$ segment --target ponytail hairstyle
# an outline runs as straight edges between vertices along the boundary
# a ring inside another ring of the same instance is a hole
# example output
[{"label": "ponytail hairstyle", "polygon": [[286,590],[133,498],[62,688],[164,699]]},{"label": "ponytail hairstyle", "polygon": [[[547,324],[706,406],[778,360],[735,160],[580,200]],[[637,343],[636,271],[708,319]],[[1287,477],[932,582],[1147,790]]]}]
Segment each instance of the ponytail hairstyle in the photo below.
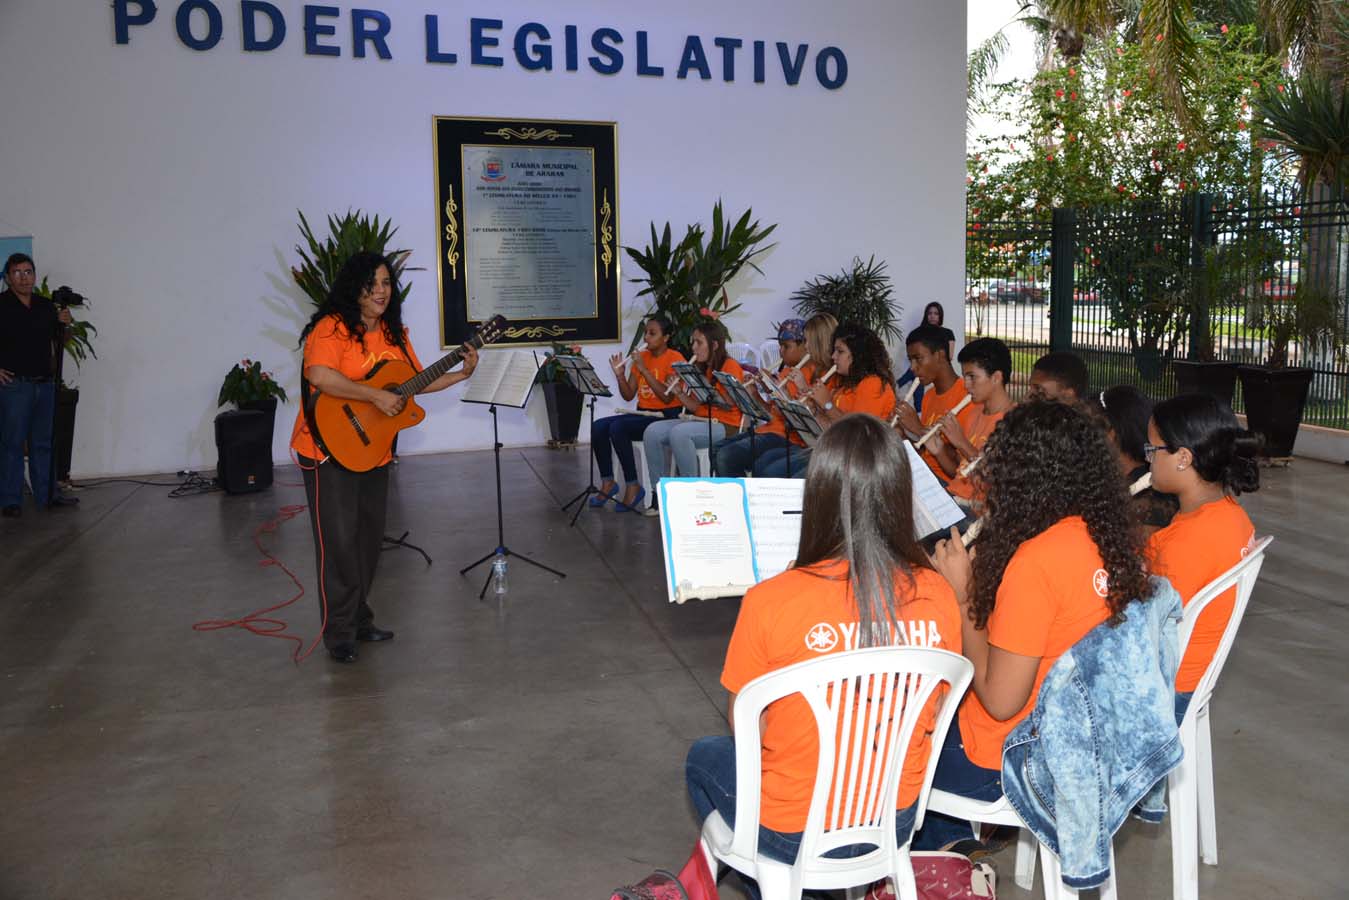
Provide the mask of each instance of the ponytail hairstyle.
[{"label": "ponytail hairstyle", "polygon": [[695,333],[701,333],[709,345],[709,358],[702,372],[709,382],[713,382],[713,373],[722,369],[728,359],[727,346],[729,335],[725,325],[714,319],[705,319],[692,328]]},{"label": "ponytail hairstyle", "polygon": [[837,383],[843,388],[854,388],[866,378],[873,375],[879,377],[884,385],[893,387],[895,381],[892,371],[888,352],[884,344],[874,331],[859,325],[846,323],[839,326],[833,334],[833,342],[842,341],[852,354],[852,362],[848,376],[840,375]]},{"label": "ponytail hairstyle", "polygon": [[805,323],[806,348],[811,358],[812,372],[812,380],[817,381],[829,367],[833,349],[833,336],[838,326],[837,320],[830,313],[817,313],[809,318]]},{"label": "ponytail hairstyle", "polygon": [[897,627],[900,599],[896,594],[897,575],[912,587],[914,570],[932,567],[914,536],[911,472],[899,433],[868,414],[854,414],[843,417],[826,430],[814,447],[804,489],[801,531],[795,567],[823,578],[831,577],[810,571],[812,567],[839,559],[846,561],[849,592],[858,612],[860,647],[887,646],[899,640],[902,633]]},{"label": "ponytail hairstyle", "polygon": [[1115,442],[1122,454],[1139,465],[1146,463],[1144,446],[1147,442],[1147,427],[1154,408],[1153,401],[1135,387],[1128,385],[1117,385],[1102,391],[1097,398],[1097,405],[1114,436]]},{"label": "ponytail hairstyle", "polygon": [[1243,428],[1227,405],[1212,395],[1196,393],[1180,395],[1158,403],[1152,411],[1152,420],[1168,451],[1173,453],[1183,448],[1191,450],[1194,470],[1204,481],[1222,486],[1226,492],[1234,495],[1259,490],[1258,455],[1261,443],[1258,436]]}]

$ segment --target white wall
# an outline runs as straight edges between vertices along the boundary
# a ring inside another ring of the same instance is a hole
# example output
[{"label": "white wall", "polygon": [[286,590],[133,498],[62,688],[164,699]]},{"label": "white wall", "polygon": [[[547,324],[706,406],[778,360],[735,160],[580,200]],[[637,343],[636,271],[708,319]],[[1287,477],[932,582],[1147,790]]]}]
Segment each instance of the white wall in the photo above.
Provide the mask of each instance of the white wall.
[{"label": "white wall", "polygon": [[[418,266],[405,316],[423,361],[438,357],[431,117],[436,114],[615,120],[619,123],[620,243],[643,244],[650,220],[681,226],[708,215],[715,199],[778,225],[776,249],[760,261],[765,274],[744,284],[747,307],[727,320],[735,338],[759,341],[788,310],[787,297],[804,279],[873,253],[889,262],[908,323],[916,323],[925,301],[943,299],[957,329],[962,292],[965,3],[924,0],[769,0],[602,3],[492,0],[466,4],[371,0],[392,17],[391,61],[350,56],[349,4],[337,22],[341,59],[305,57],[299,0],[273,0],[287,16],[288,33],[283,47],[265,54],[242,52],[238,0],[220,0],[224,39],[207,53],[188,49],[173,30],[177,0],[161,0],[154,23],[132,30],[130,45],[115,45],[110,4],[75,0],[5,0],[0,10],[0,233],[32,233],[39,272],[91,296],[99,357],[82,372],[74,468],[76,475],[161,471],[214,465],[214,399],[225,370],[242,357],[260,359],[298,394],[296,337],[312,307],[291,283],[298,208],[314,219],[354,206],[392,218]],[[625,68],[620,75],[523,71],[510,56],[513,28],[533,19],[549,26],[557,53],[563,25],[612,26],[625,33]],[[848,54],[849,78],[842,90],[826,91],[808,69],[799,86],[787,87],[770,64],[769,84],[754,85],[743,50],[735,83],[721,82],[716,35],[793,42],[838,46]],[[405,453],[491,446],[489,424],[481,409],[460,404],[454,390],[425,399],[430,419],[400,442]],[[469,16],[503,18],[504,68],[472,67],[467,60]],[[713,81],[673,78],[684,36],[701,34],[713,65]],[[527,414],[501,415],[506,444],[540,443],[547,435],[540,396]],[[422,16],[438,13],[447,46],[461,55],[452,68],[425,63]],[[638,78],[633,57],[636,30],[649,31],[653,56],[667,67],[664,79]],[[274,456],[284,460],[294,400],[280,412]],[[636,316],[635,288],[625,284],[624,317]],[[614,348],[595,346],[587,351],[597,362]]]}]

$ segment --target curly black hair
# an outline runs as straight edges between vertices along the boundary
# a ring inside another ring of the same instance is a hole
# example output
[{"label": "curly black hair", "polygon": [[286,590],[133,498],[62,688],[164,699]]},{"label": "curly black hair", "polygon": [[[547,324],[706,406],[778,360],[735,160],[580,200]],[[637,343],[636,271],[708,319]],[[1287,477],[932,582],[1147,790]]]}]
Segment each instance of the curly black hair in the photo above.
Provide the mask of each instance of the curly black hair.
[{"label": "curly black hair", "polygon": [[389,343],[402,348],[405,344],[404,328],[401,318],[401,310],[405,293],[398,283],[396,267],[390,259],[374,252],[362,251],[354,254],[345,262],[334,280],[328,295],[301,333],[299,342],[301,346],[319,322],[335,314],[340,318],[350,335],[360,342],[363,349],[366,330],[361,314],[359,299],[364,292],[372,289],[378,270],[382,266],[388,269],[390,277],[390,300],[381,317],[386,339]]},{"label": "curly black hair", "polygon": [[842,341],[852,354],[852,362],[848,375],[839,377],[838,385],[843,388],[854,388],[868,376],[877,375],[884,384],[893,386],[895,381],[892,371],[889,354],[884,344],[873,330],[855,324],[843,323],[833,333],[833,342]]},{"label": "curly black hair", "polygon": [[1125,482],[1100,420],[1078,406],[1032,399],[1009,410],[985,446],[979,477],[987,491],[985,521],[973,565],[970,614],[977,627],[985,628],[1008,563],[1020,545],[1068,516],[1082,516],[1101,556],[1108,576],[1107,604],[1112,612],[1111,623],[1118,623],[1126,606],[1135,599],[1146,599],[1150,594],[1142,534],[1136,527]]}]

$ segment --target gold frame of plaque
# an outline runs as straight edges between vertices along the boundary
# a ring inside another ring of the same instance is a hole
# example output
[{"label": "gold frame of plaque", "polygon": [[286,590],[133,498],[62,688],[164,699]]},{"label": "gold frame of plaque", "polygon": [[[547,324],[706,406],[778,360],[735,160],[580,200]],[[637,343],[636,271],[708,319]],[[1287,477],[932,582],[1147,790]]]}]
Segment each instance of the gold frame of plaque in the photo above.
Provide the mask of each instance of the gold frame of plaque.
[{"label": "gold frame of plaque", "polygon": [[621,278],[618,242],[617,127],[615,122],[434,116],[433,121],[433,157],[436,182],[437,278],[442,349],[454,346],[469,338],[478,324],[496,314],[504,315],[509,323],[498,343],[517,346],[539,346],[554,343],[612,343],[621,339]]}]

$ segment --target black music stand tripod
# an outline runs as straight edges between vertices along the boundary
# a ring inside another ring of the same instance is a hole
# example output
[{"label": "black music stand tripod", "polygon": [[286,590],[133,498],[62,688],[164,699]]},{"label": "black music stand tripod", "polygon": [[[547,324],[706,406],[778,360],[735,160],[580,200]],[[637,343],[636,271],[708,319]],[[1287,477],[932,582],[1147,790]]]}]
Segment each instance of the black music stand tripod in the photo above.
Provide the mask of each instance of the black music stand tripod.
[{"label": "black music stand tripod", "polygon": [[[771,415],[763,404],[759,402],[746,386],[727,373],[715,371],[714,375],[718,383],[725,388],[730,398],[741,413],[742,419],[749,431],[750,456],[752,461],[756,458],[755,447],[755,438],[757,427],[771,421]],[[741,473],[733,473],[728,477],[741,477]],[[711,462],[711,450],[709,450],[709,459]]]},{"label": "black music stand tripod", "polygon": [[[503,447],[499,439],[497,404],[492,401],[489,405],[493,426],[493,446],[495,467],[498,538],[497,546],[482,558],[460,570],[461,577],[478,566],[488,562],[498,555],[515,558],[562,578],[566,577],[565,573],[542,564],[510,549],[504,540],[504,520],[501,479],[501,451]],[[488,576],[479,595],[480,601],[484,598],[492,580],[493,572],[489,569]]]},{"label": "black music stand tripod", "polygon": [[672,368],[680,377],[686,392],[690,394],[696,402],[707,407],[709,471],[711,478],[716,476],[716,463],[713,449],[712,426],[714,419],[712,412],[713,406],[725,409],[734,408],[721,397],[717,390],[704,376],[697,366],[691,363],[675,363]]},{"label": "black music stand tripod", "polygon": [[587,505],[589,496],[601,494],[594,483],[595,469],[595,455],[593,451],[593,434],[596,400],[600,397],[613,397],[612,393],[600,378],[587,358],[573,355],[557,355],[553,357],[569,382],[584,396],[589,396],[589,420],[592,437],[592,449],[590,453],[589,473],[587,486],[582,492],[561,507],[564,512],[574,505],[579,505],[569,522],[570,526],[574,526]]}]

